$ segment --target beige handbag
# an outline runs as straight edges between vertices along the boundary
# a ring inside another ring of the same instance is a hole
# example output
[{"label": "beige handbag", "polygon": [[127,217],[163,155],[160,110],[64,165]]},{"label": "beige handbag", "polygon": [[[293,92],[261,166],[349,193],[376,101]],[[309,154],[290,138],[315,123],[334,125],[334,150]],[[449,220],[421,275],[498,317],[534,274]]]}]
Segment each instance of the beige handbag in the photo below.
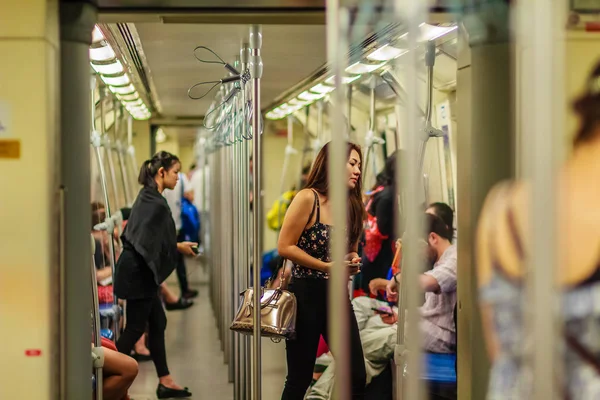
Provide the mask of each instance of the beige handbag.
[{"label": "beige handbag", "polygon": [[[265,289],[261,287],[261,336],[269,337],[274,341],[279,341],[282,339],[293,339],[295,336],[295,331],[297,304],[295,296],[287,290],[283,290],[281,284],[284,281],[283,272],[285,268],[282,268],[282,272],[281,281],[279,287],[274,289]],[[231,330],[248,335],[253,335],[254,331],[254,304],[253,300],[254,292],[253,288],[249,288],[240,294],[243,297],[237,313],[230,327]]]}]

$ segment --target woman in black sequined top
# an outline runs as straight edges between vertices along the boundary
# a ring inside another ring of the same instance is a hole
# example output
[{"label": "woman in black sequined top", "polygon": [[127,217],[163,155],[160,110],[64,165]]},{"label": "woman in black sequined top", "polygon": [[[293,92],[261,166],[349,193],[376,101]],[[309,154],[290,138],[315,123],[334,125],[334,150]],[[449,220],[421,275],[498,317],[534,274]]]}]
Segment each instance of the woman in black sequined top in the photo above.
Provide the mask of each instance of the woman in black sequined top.
[{"label": "woman in black sequined top", "polygon": [[[328,199],[328,168],[329,144],[326,144],[318,154],[309,176],[306,188],[298,193],[290,205],[283,222],[278,244],[278,253],[293,262],[292,277],[289,289],[297,298],[296,338],[287,342],[286,347],[288,374],[283,394],[282,400],[303,399],[311,382],[320,335],[328,342],[328,287],[327,282],[332,264],[330,256],[331,218],[331,205]],[[348,253],[346,257],[349,276],[358,273],[358,267],[350,265],[361,262],[357,250],[364,220],[366,216],[361,196],[362,190],[361,174],[362,162],[362,154],[359,146],[349,143],[348,148],[347,175],[339,178],[348,180]],[[350,301],[348,299],[348,310],[350,322],[349,336],[351,348],[351,371],[352,399],[364,399],[366,376],[362,348],[357,323]]]}]

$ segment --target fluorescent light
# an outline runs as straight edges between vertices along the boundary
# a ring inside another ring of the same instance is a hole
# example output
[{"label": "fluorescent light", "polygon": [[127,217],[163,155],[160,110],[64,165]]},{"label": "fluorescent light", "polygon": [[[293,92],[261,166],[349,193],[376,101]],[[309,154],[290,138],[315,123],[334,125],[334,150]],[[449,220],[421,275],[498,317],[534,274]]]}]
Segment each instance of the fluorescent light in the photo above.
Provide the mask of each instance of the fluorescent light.
[{"label": "fluorescent light", "polygon": [[331,92],[335,90],[335,88],[334,86],[330,86],[319,83],[311,88],[310,91],[311,92],[323,94],[326,94]]},{"label": "fluorescent light", "polygon": [[[451,26],[439,26],[431,25],[424,23],[419,25],[421,32],[419,39],[419,41],[429,41],[437,39],[457,29],[458,27],[457,25]],[[405,33],[398,38],[400,39],[405,38],[409,33]]]},{"label": "fluorescent light", "polygon": [[276,113],[273,109],[273,111],[271,111],[266,114],[266,118],[272,120],[279,120],[285,117],[285,115],[280,113]]},{"label": "fluorescent light", "polygon": [[325,94],[321,94],[311,93],[308,91],[306,91],[297,96],[298,100],[311,101],[317,100],[323,97],[324,97]]},{"label": "fluorescent light", "polygon": [[127,110],[133,113],[140,112],[148,112],[148,110],[145,104],[137,105],[132,105],[126,104],[126,108],[129,109]]},{"label": "fluorescent light", "polygon": [[97,73],[101,74],[112,75],[122,73],[124,70],[122,65],[119,60],[114,60],[116,61],[110,64],[97,64],[93,63],[91,64],[93,68]]},{"label": "fluorescent light", "polygon": [[89,56],[92,61],[105,61],[116,58],[116,56],[114,52],[110,46],[106,45],[98,48],[89,48]]},{"label": "fluorescent light", "polygon": [[144,104],[141,98],[136,99],[138,100],[128,101],[123,101],[124,105],[132,107],[137,106]]},{"label": "fluorescent light", "polygon": [[100,30],[97,25],[96,25],[93,30],[92,35],[92,42],[95,43],[105,39],[104,35],[103,34]]},{"label": "fluorescent light", "polygon": [[156,143],[163,143],[166,141],[167,137],[163,130],[159,128],[156,134],[155,139]]},{"label": "fluorescent light", "polygon": [[366,64],[358,62],[353,64],[346,68],[345,72],[352,74],[364,74],[372,72],[376,70],[384,65],[384,63],[372,64]]},{"label": "fluorescent light", "polygon": [[112,86],[122,86],[127,85],[131,83],[129,78],[127,74],[125,74],[118,76],[114,77],[104,76],[101,75],[101,78],[107,85]]},{"label": "fluorescent light", "polygon": [[407,50],[395,48],[387,44],[376,50],[366,57],[368,59],[374,61],[388,61],[396,58],[407,52]]},{"label": "fluorescent light", "polygon": [[117,97],[120,100],[124,102],[133,101],[139,99],[139,95],[136,91],[135,93],[125,94],[124,95],[118,94]]},{"label": "fluorescent light", "polygon": [[291,100],[288,103],[293,106],[301,105],[302,103],[302,101],[295,98]]},{"label": "fluorescent light", "polygon": [[123,94],[127,94],[135,92],[135,89],[133,85],[131,84],[127,85],[129,86],[121,87],[109,86],[109,89],[114,93]]},{"label": "fluorescent light", "polygon": [[[361,77],[361,75],[356,75],[354,76],[346,76],[342,78],[342,82],[345,84],[348,84],[353,82]],[[332,76],[325,81],[325,83],[331,85],[335,85],[335,76],[336,75]]]},{"label": "fluorescent light", "polygon": [[150,118],[151,117],[151,113],[147,112],[148,113],[131,113],[132,117],[137,120],[146,120]]},{"label": "fluorescent light", "polygon": [[421,25],[422,39],[427,41],[434,40],[447,34],[457,29],[458,27],[457,25],[446,27],[437,26],[426,24]]}]

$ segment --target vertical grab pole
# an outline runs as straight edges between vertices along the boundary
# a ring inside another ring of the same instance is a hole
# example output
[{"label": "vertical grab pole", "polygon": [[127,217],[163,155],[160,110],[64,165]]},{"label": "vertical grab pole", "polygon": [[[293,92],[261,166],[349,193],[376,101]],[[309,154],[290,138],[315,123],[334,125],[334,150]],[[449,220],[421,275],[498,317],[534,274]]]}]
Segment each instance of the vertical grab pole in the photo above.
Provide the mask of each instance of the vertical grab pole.
[{"label": "vertical grab pole", "polygon": [[[241,189],[240,197],[241,223],[240,225],[242,234],[240,248],[242,249],[241,256],[241,267],[240,286],[245,289],[250,285],[249,278],[250,252],[249,245],[249,204],[248,198],[249,190],[249,178],[248,180],[249,167],[248,163],[249,157],[248,140],[244,138],[248,136],[248,124],[246,116],[247,96],[247,85],[241,90],[242,112],[242,120],[241,127],[242,133],[240,173],[241,179],[240,185]],[[242,362],[240,375],[242,383],[241,399],[246,400],[251,399],[251,372],[250,339],[248,336],[240,337],[241,347],[240,351]],[[242,67],[242,71],[247,71],[249,64],[249,43],[243,43],[240,55],[240,59]]]},{"label": "vertical grab pole", "polygon": [[348,190],[346,179],[341,178],[346,176],[347,146],[346,140],[351,129],[351,124],[346,125],[344,119],[344,100],[345,95],[342,80],[347,62],[346,55],[348,48],[347,40],[348,34],[349,14],[346,8],[340,8],[339,0],[327,0],[327,48],[328,60],[335,75],[335,83],[336,89],[333,93],[335,100],[331,107],[331,126],[332,137],[329,149],[329,174],[328,178],[330,187],[329,201],[335,205],[332,209],[333,225],[337,228],[332,232],[331,247],[331,256],[334,264],[330,272],[328,304],[329,309],[328,320],[332,351],[336,356],[336,375],[333,398],[339,400],[351,399],[350,380],[350,350],[348,336],[349,319],[348,304],[348,277],[346,267],[343,261],[348,250],[348,245],[346,241],[347,213],[347,200]]},{"label": "vertical grab pole", "polygon": [[[115,203],[118,203],[118,192],[115,169],[112,154],[112,142],[106,130],[105,121],[105,116],[104,103],[103,99],[106,93],[106,88],[101,86],[101,109],[102,113],[101,120],[102,132],[105,151],[108,163],[109,171],[111,179],[111,184],[113,191]],[[113,204],[117,209],[119,206],[118,204]],[[116,121],[116,118],[113,122],[113,125]]]},{"label": "vertical grab pole", "polygon": [[135,189],[138,184],[137,179],[137,162],[135,152],[135,148],[133,145],[133,119],[132,115],[128,115],[127,126],[127,152],[130,159],[130,163],[129,164],[131,169],[128,174],[130,184],[132,199],[128,206],[132,206],[135,196]]},{"label": "vertical grab pole", "polygon": [[253,25],[250,29],[249,39],[251,52],[249,65],[252,78],[252,105],[253,109],[252,118],[253,150],[253,178],[254,182],[253,209],[254,224],[253,228],[254,246],[253,268],[254,308],[253,363],[253,393],[252,400],[261,400],[261,321],[260,304],[261,296],[260,267],[262,255],[262,159],[261,116],[261,98],[260,83],[263,71],[263,66],[261,54],[262,40],[262,30],[260,25]]},{"label": "vertical grab pole", "polygon": [[[237,128],[238,126],[236,122],[238,117],[238,95],[233,98],[233,109],[234,113],[233,124],[233,167],[232,172],[233,180],[232,193],[233,221],[232,227],[233,233],[233,268],[234,272],[232,294],[231,292],[232,304],[232,310],[234,314],[239,300],[238,295],[240,291],[240,258],[239,256],[241,247],[239,237],[240,233],[239,216],[239,159],[240,147],[237,140],[238,136]],[[233,368],[234,400],[240,400],[240,338],[238,333],[230,332],[233,336]],[[239,56],[237,56],[234,66],[240,68]]]},{"label": "vertical grab pole", "polygon": [[[564,76],[563,66],[564,54],[564,22],[566,18],[564,7],[547,0],[536,0],[517,5],[520,31],[518,36],[525,48],[520,51],[524,58],[523,69],[521,112],[522,123],[521,132],[527,132],[524,136],[525,151],[520,152],[525,174],[532,186],[529,207],[529,224],[531,228],[531,250],[527,259],[528,276],[526,280],[527,296],[523,306],[528,317],[526,338],[533,344],[527,355],[532,369],[533,399],[557,399],[556,386],[548,383],[563,375],[556,365],[556,360],[562,357],[557,351],[559,347],[557,338],[559,321],[557,311],[562,297],[557,297],[556,276],[557,261],[561,247],[557,241],[557,211],[560,206],[556,184],[558,159],[561,155],[559,144],[566,143],[560,137],[564,123],[564,113],[562,79],[556,79]],[[559,60],[554,63],[547,60]],[[558,387],[564,387],[561,381]]]},{"label": "vertical grab pole", "polygon": [[324,126],[323,118],[324,108],[324,101],[321,99],[316,102],[317,112],[317,132],[316,134],[317,138],[313,142],[313,152],[311,160],[313,164],[317,155],[320,150],[322,145],[322,141]]},{"label": "vertical grab pole", "polygon": [[226,334],[224,326],[226,304],[226,298],[228,289],[226,285],[228,270],[227,256],[225,247],[226,245],[226,239],[225,235],[227,235],[225,219],[226,217],[226,199],[224,199],[227,194],[226,189],[226,174],[227,164],[226,155],[227,149],[225,145],[223,145],[219,153],[221,165],[220,171],[221,173],[220,186],[221,190],[220,195],[221,203],[219,207],[220,213],[220,221],[222,221],[222,225],[220,231],[220,260],[219,264],[220,278],[220,307],[219,311],[220,317],[220,324],[221,342],[224,355],[224,362],[227,361],[228,352]]},{"label": "vertical grab pole", "polygon": [[[98,290],[96,278],[96,271],[94,257],[92,256],[91,261],[91,275],[92,303],[92,322],[94,338],[94,348],[92,351],[94,355],[93,365],[96,382],[95,399],[98,400],[103,400],[103,375],[102,370],[104,361],[102,343],[101,345],[100,324]],[[90,234],[92,250],[92,255],[95,253],[95,241],[93,235]]]},{"label": "vertical grab pole", "polygon": [[[107,234],[110,240],[108,240],[108,244],[110,256],[110,264],[113,276],[115,276],[115,263],[116,255],[113,238],[114,226],[112,215],[105,170],[100,149],[102,145],[102,138],[101,134],[94,130],[91,135],[91,143],[94,148],[98,164],[101,179],[100,179],[105,201],[105,211],[106,217],[105,221],[107,228]],[[115,310],[114,324],[115,340],[117,340],[120,334],[119,332],[120,324],[119,318],[120,316],[120,310],[117,297],[113,295],[114,302],[112,303]],[[101,129],[105,129],[105,116],[103,104],[103,96],[101,95],[100,105],[101,113]],[[92,99],[94,99],[94,90],[92,90]],[[92,107],[94,107],[94,101],[92,101]]]},{"label": "vertical grab pole", "polygon": [[[423,1],[411,1],[395,0],[395,12],[399,22],[405,22],[408,27],[408,53],[401,59],[405,64],[405,86],[407,94],[404,116],[405,125],[401,131],[406,152],[406,161],[397,159],[396,171],[400,171],[396,177],[397,189],[404,188],[397,196],[405,202],[406,229],[403,246],[405,258],[401,264],[404,266],[399,290],[397,342],[395,357],[397,368],[397,399],[419,400],[423,398],[423,390],[420,378],[421,374],[421,352],[418,309],[421,291],[417,284],[422,262],[418,248],[418,238],[423,236],[423,214],[419,212],[420,194],[423,190],[421,176],[419,169],[419,138],[420,126],[419,122],[418,71],[418,38],[420,34],[419,24],[424,20],[426,8]],[[404,325],[407,318],[404,313],[408,314],[408,325]],[[401,226],[401,221],[397,220],[396,226]],[[404,334],[405,326],[407,332],[406,339]],[[407,370],[408,378],[405,374],[405,364]]]}]

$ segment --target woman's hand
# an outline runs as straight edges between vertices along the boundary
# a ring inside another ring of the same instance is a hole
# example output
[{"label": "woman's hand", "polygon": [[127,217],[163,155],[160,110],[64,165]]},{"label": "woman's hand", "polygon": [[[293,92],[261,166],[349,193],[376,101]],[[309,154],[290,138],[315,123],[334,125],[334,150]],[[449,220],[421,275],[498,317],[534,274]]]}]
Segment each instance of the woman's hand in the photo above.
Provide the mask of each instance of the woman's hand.
[{"label": "woman's hand", "polygon": [[[360,258],[356,257],[358,258],[355,258],[350,261],[344,261],[344,263],[347,269],[348,275],[351,276],[358,274],[360,271]],[[334,265],[334,262],[327,262],[326,265],[327,267],[325,272],[331,275],[331,271]]]},{"label": "woman's hand", "polygon": [[[357,252],[351,252],[347,254],[346,255],[344,258],[345,261],[350,261],[354,263],[355,262],[359,262],[361,261],[361,257],[359,256]],[[356,261],[357,260],[359,261]]]},{"label": "woman's hand", "polygon": [[386,290],[387,300],[391,302],[395,302],[398,300],[397,285],[396,280],[392,278],[393,279],[389,280],[386,286]]},{"label": "woman's hand", "polygon": [[382,321],[387,324],[391,325],[397,322],[398,321],[398,317],[397,313],[393,312],[393,315],[383,314],[381,316]]},{"label": "woman's hand", "polygon": [[197,243],[189,242],[179,242],[181,243],[177,243],[177,248],[179,252],[185,255],[194,256],[196,255],[196,252],[191,248],[196,247],[199,245]]},{"label": "woman's hand", "polygon": [[372,279],[369,283],[369,289],[372,295],[377,295],[379,291],[385,291],[388,283],[388,280],[381,278],[374,278],[376,279]]}]

